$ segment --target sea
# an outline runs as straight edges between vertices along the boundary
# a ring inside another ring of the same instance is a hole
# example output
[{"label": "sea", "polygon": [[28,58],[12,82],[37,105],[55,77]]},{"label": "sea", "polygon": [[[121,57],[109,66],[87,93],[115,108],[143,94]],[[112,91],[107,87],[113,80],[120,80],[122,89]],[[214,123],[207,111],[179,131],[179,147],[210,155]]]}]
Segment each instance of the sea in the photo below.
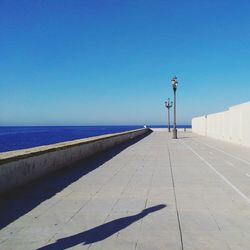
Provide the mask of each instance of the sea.
[{"label": "sea", "polygon": [[[4,152],[22,149],[51,144],[79,139],[101,135],[113,133],[117,133],[136,129],[143,128],[143,125],[139,125],[127,126],[122,126],[0,126],[0,152]],[[163,128],[167,126],[156,125],[148,126],[148,127],[159,128]],[[187,128],[191,128],[191,125],[181,125],[176,127]]]}]

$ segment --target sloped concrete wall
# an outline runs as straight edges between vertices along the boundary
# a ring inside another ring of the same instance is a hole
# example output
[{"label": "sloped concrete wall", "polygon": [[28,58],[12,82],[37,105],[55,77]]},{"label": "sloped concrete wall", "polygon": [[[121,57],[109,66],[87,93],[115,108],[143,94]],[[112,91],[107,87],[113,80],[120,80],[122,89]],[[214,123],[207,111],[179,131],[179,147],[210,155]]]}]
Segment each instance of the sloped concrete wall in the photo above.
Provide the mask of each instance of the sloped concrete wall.
[{"label": "sloped concrete wall", "polygon": [[105,135],[83,139],[65,142],[44,146],[36,147],[28,149],[7,152],[0,154],[0,193],[1,193],[29,182],[63,167],[70,166],[75,163],[86,158],[94,155],[95,154],[113,147],[121,143],[125,142],[142,135],[150,132],[150,129],[144,128],[120,133]]},{"label": "sloped concrete wall", "polygon": [[250,101],[236,106],[230,107],[228,111],[208,115],[206,116],[197,117],[192,119],[192,131],[195,133],[206,136],[238,144],[250,147]]}]

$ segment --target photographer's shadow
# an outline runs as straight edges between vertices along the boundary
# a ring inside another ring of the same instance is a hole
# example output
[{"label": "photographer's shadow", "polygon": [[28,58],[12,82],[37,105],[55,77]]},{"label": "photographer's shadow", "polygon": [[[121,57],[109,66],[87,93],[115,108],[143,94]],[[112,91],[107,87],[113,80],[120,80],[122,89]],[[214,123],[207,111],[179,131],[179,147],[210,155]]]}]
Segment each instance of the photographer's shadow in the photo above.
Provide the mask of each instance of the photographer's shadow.
[{"label": "photographer's shadow", "polygon": [[57,240],[56,242],[40,248],[36,250],[56,250],[65,249],[81,244],[86,245],[101,241],[109,237],[127,227],[133,223],[141,219],[149,214],[157,211],[162,209],[167,206],[163,204],[159,204],[161,205],[154,206],[143,210],[139,213],[135,215],[125,217],[114,220],[77,234]]}]

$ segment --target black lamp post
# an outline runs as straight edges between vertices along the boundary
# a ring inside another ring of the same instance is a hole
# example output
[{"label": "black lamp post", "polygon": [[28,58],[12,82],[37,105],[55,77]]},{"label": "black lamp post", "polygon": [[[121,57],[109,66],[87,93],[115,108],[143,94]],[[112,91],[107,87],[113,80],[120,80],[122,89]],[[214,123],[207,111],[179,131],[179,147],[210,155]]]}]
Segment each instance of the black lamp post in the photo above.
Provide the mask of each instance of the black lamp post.
[{"label": "black lamp post", "polygon": [[173,104],[172,100],[170,103],[170,98],[167,99],[169,100],[165,102],[165,106],[168,110],[168,132],[172,132],[170,130],[170,109],[173,105]]},{"label": "black lamp post", "polygon": [[173,133],[173,137],[171,138],[176,139],[177,139],[177,135],[176,120],[176,92],[178,83],[177,78],[175,75],[171,81],[174,93],[174,124]]}]

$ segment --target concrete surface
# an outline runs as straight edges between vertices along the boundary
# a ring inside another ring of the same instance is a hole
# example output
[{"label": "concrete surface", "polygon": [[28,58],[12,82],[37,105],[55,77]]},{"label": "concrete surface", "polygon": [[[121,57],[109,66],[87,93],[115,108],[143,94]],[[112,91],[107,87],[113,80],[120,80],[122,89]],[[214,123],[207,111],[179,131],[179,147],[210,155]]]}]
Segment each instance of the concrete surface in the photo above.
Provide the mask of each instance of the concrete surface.
[{"label": "concrete surface", "polygon": [[199,117],[192,119],[192,126],[193,132],[198,134],[233,143],[250,147],[250,102],[249,102],[231,107],[226,111],[207,115]]},{"label": "concrete surface", "polygon": [[71,169],[66,169],[7,196],[0,198],[0,227],[0,249],[21,249],[25,250],[34,249],[116,249],[143,249],[154,250],[195,249],[199,250],[250,249],[250,159],[249,148],[239,146],[192,134],[191,132],[178,132],[179,140],[172,140],[170,135],[165,131],[155,131],[143,139],[125,144],[115,148]]},{"label": "concrete surface", "polygon": [[109,134],[99,136],[64,142],[42,146],[26,149],[0,153],[0,193],[2,193],[27,183],[50,173],[64,167],[71,166],[81,160],[85,159],[98,153],[118,145],[123,142],[125,142],[149,132],[149,128],[143,128],[119,133]]}]

